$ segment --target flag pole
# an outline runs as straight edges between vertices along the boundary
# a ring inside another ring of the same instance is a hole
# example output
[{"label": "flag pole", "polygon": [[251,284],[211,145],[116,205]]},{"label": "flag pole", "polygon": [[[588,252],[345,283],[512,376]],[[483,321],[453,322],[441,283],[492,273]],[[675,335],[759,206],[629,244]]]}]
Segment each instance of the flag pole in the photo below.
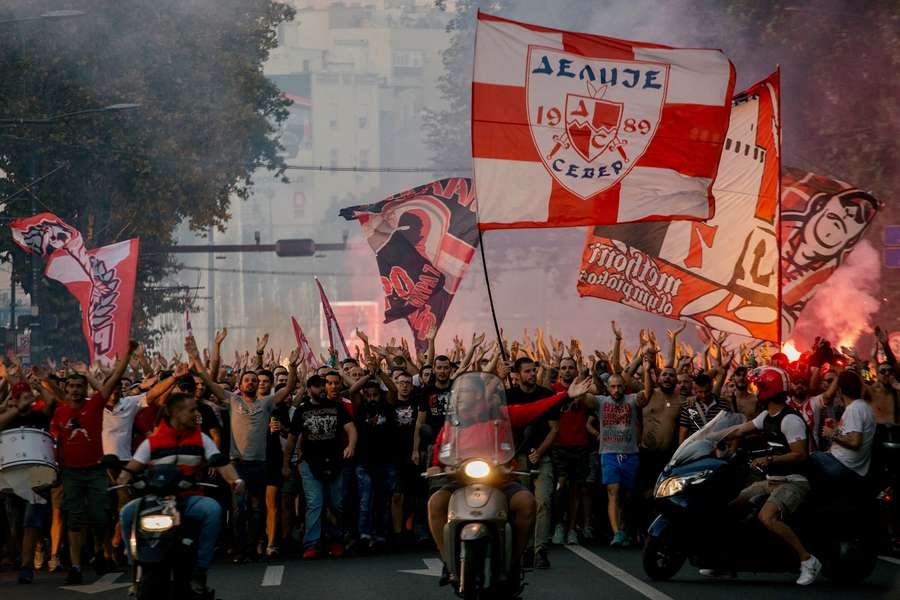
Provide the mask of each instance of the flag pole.
[{"label": "flag pole", "polygon": [[501,355],[504,361],[508,360],[497,318],[493,300],[491,287],[487,269],[483,238],[481,230],[479,226],[478,233],[480,251],[483,267],[484,276],[491,313]]}]

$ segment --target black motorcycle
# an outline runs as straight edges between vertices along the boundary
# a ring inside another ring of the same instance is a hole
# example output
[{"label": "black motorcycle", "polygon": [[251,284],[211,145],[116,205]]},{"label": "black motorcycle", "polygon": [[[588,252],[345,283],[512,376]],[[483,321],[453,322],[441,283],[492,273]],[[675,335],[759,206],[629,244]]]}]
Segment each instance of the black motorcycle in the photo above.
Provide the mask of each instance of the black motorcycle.
[{"label": "black motorcycle", "polygon": [[[129,545],[132,562],[131,570],[132,584],[129,594],[139,600],[158,600],[162,598],[171,598],[203,600],[215,600],[215,594],[211,589],[202,594],[196,594],[191,590],[190,581],[196,562],[196,541],[199,536],[199,525],[191,520],[182,518],[183,506],[182,499],[177,494],[197,486],[216,488],[213,484],[198,482],[183,474],[177,465],[150,466],[142,473],[134,474],[134,479],[127,484],[114,486],[109,489],[130,488],[138,497],[129,539],[123,541]],[[222,457],[223,465],[228,461]]]},{"label": "black motorcycle", "polygon": [[[730,451],[720,447],[719,442],[731,428],[746,421],[742,415],[722,412],[683,443],[660,475],[653,494],[658,516],[650,526],[643,552],[643,568],[652,580],[665,580],[674,576],[688,559],[694,567],[722,572],[798,572],[799,563],[796,553],[760,523],[756,515],[766,500],[766,494],[752,499],[747,507],[730,504],[748,483],[755,469],[750,464],[755,457],[786,452],[774,442],[763,443],[762,448],[752,451]],[[874,489],[863,485],[838,489],[816,484],[817,479],[810,475],[812,490],[804,504],[786,521],[807,549],[823,563],[823,574],[832,581],[846,583],[860,582],[871,573],[877,561],[879,538],[878,511]]]}]

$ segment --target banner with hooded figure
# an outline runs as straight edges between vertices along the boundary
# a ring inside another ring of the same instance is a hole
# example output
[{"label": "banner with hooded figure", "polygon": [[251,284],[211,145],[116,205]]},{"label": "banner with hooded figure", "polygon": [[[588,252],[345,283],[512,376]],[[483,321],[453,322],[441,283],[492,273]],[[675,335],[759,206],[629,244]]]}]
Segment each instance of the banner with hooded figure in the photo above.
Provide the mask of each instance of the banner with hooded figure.
[{"label": "banner with hooded figure", "polygon": [[714,212],[713,185],[728,127],[735,78],[733,65],[720,50],[675,48],[652,43],[557,30],[478,13],[472,91],[472,152],[481,228],[564,227],[677,219],[690,220],[710,219]]},{"label": "banner with hooded figure", "polygon": [[819,287],[830,277],[865,234],[878,212],[879,202],[870,194],[851,184],[796,168],[784,168],[782,175],[781,235],[783,242],[781,258],[783,336],[787,337],[803,309]]},{"label": "banner with hooded figure", "polygon": [[438,330],[478,245],[478,235],[475,211],[475,196],[471,180],[464,178],[451,178],[432,182],[397,194],[375,204],[343,208],[340,213],[346,220],[357,220],[375,254],[385,298],[385,323],[405,318],[413,331],[416,348],[421,352],[427,348],[427,335],[430,329]]},{"label": "banner with hooded figure", "polygon": [[780,159],[779,76],[777,72],[734,98],[729,127],[714,188],[717,215],[705,222],[667,222],[597,227],[588,235],[584,249],[578,285],[579,295],[606,299],[671,318],[689,317],[711,328],[765,340],[779,340],[779,264],[778,211]]}]

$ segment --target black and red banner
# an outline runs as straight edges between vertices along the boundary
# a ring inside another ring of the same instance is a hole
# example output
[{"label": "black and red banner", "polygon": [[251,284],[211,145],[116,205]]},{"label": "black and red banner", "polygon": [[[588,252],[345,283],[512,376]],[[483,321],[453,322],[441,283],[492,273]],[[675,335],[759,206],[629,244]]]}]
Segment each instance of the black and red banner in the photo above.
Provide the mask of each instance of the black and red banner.
[{"label": "black and red banner", "polygon": [[466,178],[450,178],[436,181],[396,194],[375,204],[354,206],[342,209],[339,214],[348,220],[358,220],[370,245],[375,252],[381,281],[385,294],[385,323],[405,317],[413,332],[417,349],[422,352],[427,346],[427,333],[431,328],[438,329],[478,245],[475,197],[471,180]]}]

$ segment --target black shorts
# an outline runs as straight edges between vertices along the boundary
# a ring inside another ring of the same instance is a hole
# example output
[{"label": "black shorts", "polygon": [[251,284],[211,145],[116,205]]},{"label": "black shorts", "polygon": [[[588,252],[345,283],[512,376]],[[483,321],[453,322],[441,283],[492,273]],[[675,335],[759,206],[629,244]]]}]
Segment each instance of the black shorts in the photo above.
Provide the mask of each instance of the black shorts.
[{"label": "black shorts", "polygon": [[265,468],[265,485],[267,486],[282,487],[284,479],[282,472],[282,466],[280,462],[278,463],[272,460],[267,460]]},{"label": "black shorts", "polygon": [[[509,502],[515,494],[522,491],[529,491],[524,485],[517,480],[512,480],[504,483],[497,488],[506,496]],[[442,491],[446,491],[452,493],[464,486],[456,482],[452,482],[444,485],[439,489]]]},{"label": "black shorts", "polygon": [[587,480],[590,468],[591,452],[591,448],[587,446],[561,446],[551,448],[551,457],[555,473],[558,479],[564,479],[570,482],[577,483],[583,483]]}]

